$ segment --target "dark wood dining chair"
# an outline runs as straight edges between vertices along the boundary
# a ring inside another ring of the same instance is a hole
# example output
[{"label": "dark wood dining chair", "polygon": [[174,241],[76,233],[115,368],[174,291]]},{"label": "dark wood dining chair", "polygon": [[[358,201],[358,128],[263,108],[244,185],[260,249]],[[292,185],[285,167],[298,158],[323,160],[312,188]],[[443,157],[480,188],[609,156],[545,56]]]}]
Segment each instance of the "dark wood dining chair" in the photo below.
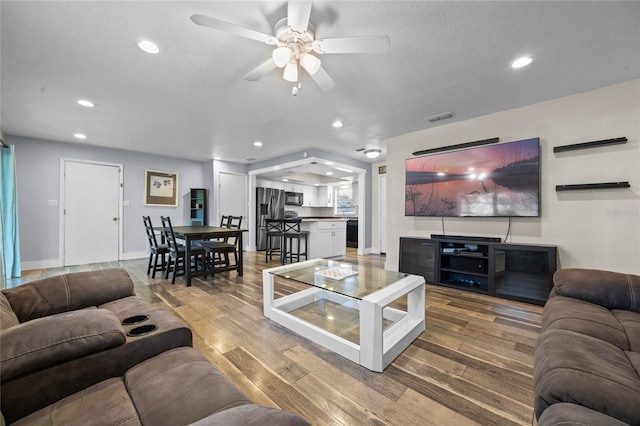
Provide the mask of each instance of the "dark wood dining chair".
[{"label": "dark wood dining chair", "polygon": [[168,244],[158,244],[156,235],[151,221],[150,216],[142,216],[148,240],[150,254],[147,271],[148,276],[152,270],[152,278],[155,278],[156,272],[159,271],[165,271],[167,266],[166,257],[169,252]]},{"label": "dark wood dining chair", "polygon": [[[225,237],[221,239],[209,241],[203,243],[203,246],[207,252],[207,256],[210,266],[214,272],[227,269],[238,264],[238,250],[242,250],[242,248],[238,246],[238,238],[234,237]],[[221,227],[224,227],[232,229],[240,229],[243,217],[241,216],[223,216]],[[230,253],[233,253],[235,263],[233,266],[230,262]],[[225,219],[226,218],[225,226],[222,226]]]},{"label": "dark wood dining chair", "polygon": [[[283,264],[288,259],[292,264],[295,257],[296,262],[300,261],[303,255],[306,261],[307,257],[309,231],[300,230],[301,219],[290,219],[283,222]],[[301,251],[301,244],[304,240],[304,250]],[[295,246],[296,250],[294,252],[294,241],[296,242]]]},{"label": "dark wood dining chair", "polygon": [[204,268],[206,267],[205,250],[203,247],[191,246],[191,259],[186,259],[186,248],[177,242],[171,222],[170,217],[161,216],[163,230],[169,250],[169,261],[165,273],[165,279],[168,279],[169,272],[173,272],[171,284],[174,284],[177,275],[184,275],[186,267],[198,269],[198,263]]},{"label": "dark wood dining chair", "polygon": [[284,237],[282,220],[278,219],[266,219],[266,240],[265,263],[269,262],[274,254],[278,255],[280,264],[284,264],[284,246],[283,235]]}]

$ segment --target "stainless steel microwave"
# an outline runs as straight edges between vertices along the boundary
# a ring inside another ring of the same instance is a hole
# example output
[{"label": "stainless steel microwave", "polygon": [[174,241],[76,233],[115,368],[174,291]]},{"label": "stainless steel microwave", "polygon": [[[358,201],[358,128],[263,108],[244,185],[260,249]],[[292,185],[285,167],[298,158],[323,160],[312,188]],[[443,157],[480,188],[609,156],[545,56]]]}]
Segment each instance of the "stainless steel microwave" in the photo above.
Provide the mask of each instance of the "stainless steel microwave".
[{"label": "stainless steel microwave", "polygon": [[302,206],[303,204],[304,198],[303,193],[293,192],[285,192],[285,204],[288,205]]}]

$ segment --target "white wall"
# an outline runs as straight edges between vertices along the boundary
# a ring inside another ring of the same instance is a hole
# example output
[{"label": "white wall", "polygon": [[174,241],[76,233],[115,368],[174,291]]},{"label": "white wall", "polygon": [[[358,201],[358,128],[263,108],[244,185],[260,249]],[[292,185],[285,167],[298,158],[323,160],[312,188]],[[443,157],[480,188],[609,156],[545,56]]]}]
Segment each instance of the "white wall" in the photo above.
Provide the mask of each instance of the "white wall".
[{"label": "white wall", "polygon": [[[640,274],[640,79],[592,91],[437,127],[397,137],[387,141],[387,169],[388,181],[387,200],[388,216],[387,269],[398,270],[399,236],[427,237],[443,233],[441,217],[404,217],[405,158],[410,158],[415,151],[499,136],[501,143],[539,136],[541,145],[541,216],[537,218],[512,218],[510,242],[559,246],[559,267],[597,268]],[[508,218],[444,218],[445,233],[452,235],[506,237]],[[630,181],[631,188],[625,189],[555,192],[556,184]],[[626,144],[553,154],[553,147],[562,145],[614,138],[623,136],[629,138]]]},{"label": "white wall", "polygon": [[[148,244],[141,216],[149,214],[155,226],[160,226],[160,215],[170,215],[174,225],[186,224],[189,217],[190,196],[189,189],[193,187],[210,189],[211,163],[187,160],[123,150],[26,138],[7,135],[7,141],[15,145],[18,194],[18,211],[22,269],[26,270],[59,266],[59,207],[48,207],[48,200],[60,200],[60,157],[123,164],[124,184],[124,200],[129,201],[129,205],[123,208],[123,259],[146,257]],[[144,169],[175,172],[179,174],[179,198],[177,207],[144,206]]]}]

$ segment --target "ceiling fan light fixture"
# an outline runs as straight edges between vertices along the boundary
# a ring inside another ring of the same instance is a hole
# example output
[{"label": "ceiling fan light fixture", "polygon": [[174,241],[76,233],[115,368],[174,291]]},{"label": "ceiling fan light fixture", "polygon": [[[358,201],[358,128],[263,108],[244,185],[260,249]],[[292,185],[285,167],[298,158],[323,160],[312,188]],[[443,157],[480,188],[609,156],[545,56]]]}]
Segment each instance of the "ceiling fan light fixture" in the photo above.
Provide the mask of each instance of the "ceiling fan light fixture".
[{"label": "ceiling fan light fixture", "polygon": [[283,76],[284,80],[291,82],[296,82],[298,79],[298,71],[297,64],[295,61],[291,61],[286,65],[284,69]]},{"label": "ceiling fan light fixture", "polygon": [[316,57],[312,55],[307,53],[303,53],[300,57],[300,64],[310,75],[314,75],[319,69],[321,65],[321,60]]},{"label": "ceiling fan light fixture", "polygon": [[272,58],[277,67],[282,68],[286,66],[290,62],[292,55],[292,50],[285,46],[275,48],[272,53]]},{"label": "ceiling fan light fixture", "polygon": [[369,149],[364,151],[365,156],[369,158],[374,159],[378,157],[381,153],[382,151],[379,149]]}]

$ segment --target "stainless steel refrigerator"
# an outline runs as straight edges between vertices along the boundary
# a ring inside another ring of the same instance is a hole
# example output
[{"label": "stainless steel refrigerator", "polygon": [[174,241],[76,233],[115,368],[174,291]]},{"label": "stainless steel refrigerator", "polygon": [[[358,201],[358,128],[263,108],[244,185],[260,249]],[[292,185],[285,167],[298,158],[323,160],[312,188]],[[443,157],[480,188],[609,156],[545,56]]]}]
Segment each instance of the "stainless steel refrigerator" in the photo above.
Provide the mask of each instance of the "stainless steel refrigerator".
[{"label": "stainless steel refrigerator", "polygon": [[[285,199],[285,191],[277,189],[265,188],[256,188],[256,204],[257,208],[256,219],[256,240],[257,250],[266,250],[266,219],[280,219],[284,218]],[[273,248],[279,248],[279,241],[273,241],[278,244]]]}]

